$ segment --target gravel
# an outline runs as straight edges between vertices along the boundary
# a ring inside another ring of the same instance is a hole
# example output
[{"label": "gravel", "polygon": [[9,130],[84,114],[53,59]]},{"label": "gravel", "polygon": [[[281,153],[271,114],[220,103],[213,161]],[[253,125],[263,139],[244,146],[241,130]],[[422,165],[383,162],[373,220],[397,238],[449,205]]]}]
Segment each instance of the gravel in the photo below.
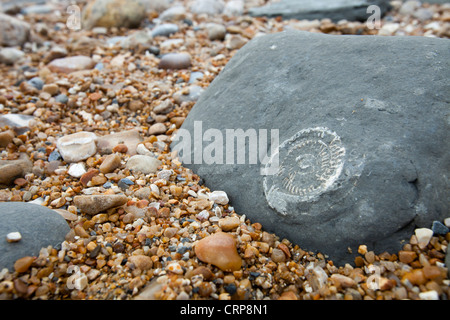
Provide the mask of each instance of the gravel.
[{"label": "gravel", "polygon": [[[253,18],[241,13],[241,2],[226,6],[234,15],[212,15],[223,10],[223,6],[213,6],[214,13],[205,9],[208,1],[195,1],[190,8],[187,1],[180,1],[184,8],[165,12],[164,21],[177,25],[176,35],[171,31],[128,49],[123,49],[119,43],[109,45],[106,39],[131,36],[135,29],[110,28],[105,34],[83,29],[73,32],[66,28],[66,15],[27,14],[22,24],[33,29],[40,22],[40,33],[21,38],[23,57],[13,65],[0,64],[0,113],[21,120],[16,124],[2,122],[1,132],[8,132],[8,140],[0,149],[2,168],[11,174],[1,178],[0,201],[31,202],[59,211],[71,229],[59,246],[42,248],[37,256],[19,258],[12,269],[0,269],[0,299],[79,300],[183,299],[308,300],[332,299],[347,300],[393,300],[400,299],[447,300],[450,296],[450,283],[444,262],[450,237],[449,233],[418,230],[403,247],[401,252],[372,252],[369,244],[361,244],[358,258],[339,268],[322,253],[314,253],[264,230],[264,225],[250,221],[243,212],[235,212],[232,202],[219,190],[209,190],[198,175],[185,168],[169,149],[171,139],[195,103],[195,95],[190,96],[189,79],[200,72],[194,93],[206,89],[241,45],[258,35],[282,31],[289,28],[335,34],[410,35],[450,38],[450,9],[449,5],[422,5],[400,15],[401,1],[394,1],[393,8],[382,21],[383,29],[369,29],[364,23],[347,21],[333,22],[327,19],[312,21],[282,20],[275,18]],[[201,250],[214,254],[215,238],[225,235],[230,264],[203,257]],[[50,49],[62,47],[72,59],[59,57],[46,65]],[[226,26],[226,36],[208,34],[207,22]],[[84,152],[73,151],[74,144],[66,143],[74,134],[90,138],[78,140]],[[33,78],[41,78],[44,91],[32,86],[20,85]],[[170,38],[184,39],[182,43],[167,48],[160,45]],[[132,141],[112,135],[134,130]],[[163,125],[149,135],[149,119]],[[103,138],[112,143],[103,149],[94,144]],[[128,152],[113,152],[117,144],[126,144]],[[143,102],[132,111],[128,106],[135,100]],[[134,149],[149,155],[133,155]],[[158,17],[149,13],[149,22]],[[196,15],[191,11],[207,13]],[[94,69],[100,62],[103,67]],[[56,157],[55,150],[63,157]]]}]

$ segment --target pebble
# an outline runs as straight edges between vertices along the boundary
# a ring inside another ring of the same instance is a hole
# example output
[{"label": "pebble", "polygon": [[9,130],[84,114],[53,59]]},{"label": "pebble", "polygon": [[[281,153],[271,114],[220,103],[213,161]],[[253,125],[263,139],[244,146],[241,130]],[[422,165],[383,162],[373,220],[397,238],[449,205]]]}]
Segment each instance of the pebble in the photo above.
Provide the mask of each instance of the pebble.
[{"label": "pebble", "polygon": [[11,243],[13,242],[17,242],[21,240],[22,238],[20,232],[11,232],[6,235],[6,240]]},{"label": "pebble", "polygon": [[439,221],[433,221],[432,228],[433,234],[438,235],[445,235],[449,232],[449,228],[445,225]]},{"label": "pebble", "polygon": [[14,48],[10,48],[6,47],[7,48],[1,48],[0,51],[0,63],[3,63],[8,65],[12,65],[21,59],[25,56],[24,52],[18,49]]},{"label": "pebble", "polygon": [[36,257],[26,256],[17,260],[14,264],[14,270],[19,273],[23,273],[27,271],[31,266],[33,263]]},{"label": "pebble", "polygon": [[150,135],[158,135],[163,134],[165,133],[167,129],[165,125],[162,123],[156,123],[150,127],[148,133]]},{"label": "pebble", "polygon": [[99,171],[102,173],[110,173],[114,171],[116,169],[120,167],[121,163],[121,158],[116,154],[109,154],[111,155],[107,155],[102,162],[102,163],[99,168]]},{"label": "pebble", "polygon": [[86,171],[85,164],[81,162],[79,163],[72,163],[69,167],[68,174],[72,176],[72,177],[79,178],[84,174],[86,173]]},{"label": "pebble", "polygon": [[225,37],[226,33],[226,29],[223,25],[215,23],[210,23],[206,25],[206,29],[208,33],[208,37],[211,41],[218,40],[223,40]]},{"label": "pebble", "polygon": [[224,231],[230,231],[236,228],[240,225],[240,221],[239,217],[225,217],[227,218],[220,219],[218,223],[219,223],[219,227]]},{"label": "pebble", "polygon": [[11,47],[22,46],[25,42],[29,40],[31,28],[29,23],[25,22],[7,14],[0,13],[0,45],[6,47]]},{"label": "pebble", "polygon": [[179,28],[177,24],[171,23],[165,23],[155,27],[151,32],[152,37],[163,36],[165,36],[166,37],[179,31]]},{"label": "pebble", "polygon": [[5,185],[9,185],[18,177],[22,177],[27,173],[31,172],[32,168],[32,164],[30,160],[26,154],[22,154],[17,160],[0,160],[0,184]]},{"label": "pebble", "polygon": [[149,270],[153,265],[152,259],[148,256],[144,255],[134,255],[130,257],[129,256],[128,261],[134,264],[136,268],[142,270],[142,271]]},{"label": "pebble", "polygon": [[98,137],[97,146],[99,154],[110,154],[113,152],[113,148],[120,144],[124,144],[127,148],[127,154],[131,155],[135,155],[136,151],[137,145],[143,141],[143,140],[138,130],[134,129],[129,130],[125,130],[121,132],[113,133],[106,135]]},{"label": "pebble", "polygon": [[78,162],[86,159],[92,156],[97,152],[97,148],[96,144],[97,138],[96,134],[91,132],[82,131],[76,133],[64,136],[58,139],[56,143],[59,152],[63,158],[67,162]]},{"label": "pebble", "polygon": [[11,130],[6,130],[8,131],[1,132],[0,135],[0,147],[2,147],[3,148],[8,146],[8,144],[12,142],[15,137],[15,135],[13,131]]},{"label": "pebble", "polygon": [[191,65],[191,58],[189,54],[185,53],[168,53],[163,56],[160,61],[158,65],[158,68],[163,69],[186,69],[190,67]]},{"label": "pebble", "polygon": [[129,199],[124,195],[117,195],[105,194],[103,195],[86,195],[74,196],[73,201],[74,205],[83,212],[92,215],[108,210],[108,209],[124,205]]},{"label": "pebble", "polygon": [[165,99],[167,100],[162,101],[159,105],[154,108],[153,111],[154,112],[157,114],[166,114],[172,111],[174,108],[173,102],[169,99]]},{"label": "pebble", "polygon": [[126,164],[126,168],[132,171],[142,172],[142,173],[146,174],[155,173],[160,165],[162,164],[161,161],[153,157],[145,155],[135,155],[131,157],[130,157],[127,162]]},{"label": "pebble", "polygon": [[433,231],[431,229],[425,228],[417,228],[419,229],[415,229],[415,235],[416,235],[419,247],[419,248],[423,249],[427,246],[431,239],[433,235]]},{"label": "pebble", "polygon": [[227,195],[226,192],[222,191],[214,191],[210,193],[208,193],[208,198],[210,201],[214,201],[214,203],[224,205],[228,204],[229,200]]},{"label": "pebble", "polygon": [[195,248],[195,253],[198,259],[206,263],[211,263],[226,272],[241,270],[242,262],[241,258],[237,252],[236,245],[236,241],[232,235],[223,232],[219,232],[206,237],[196,243]]},{"label": "pebble", "polygon": [[87,70],[94,68],[95,64],[96,64],[94,60],[89,57],[85,56],[72,56],[70,57],[61,58],[52,60],[47,66],[53,72],[67,73],[71,73],[76,71]]}]

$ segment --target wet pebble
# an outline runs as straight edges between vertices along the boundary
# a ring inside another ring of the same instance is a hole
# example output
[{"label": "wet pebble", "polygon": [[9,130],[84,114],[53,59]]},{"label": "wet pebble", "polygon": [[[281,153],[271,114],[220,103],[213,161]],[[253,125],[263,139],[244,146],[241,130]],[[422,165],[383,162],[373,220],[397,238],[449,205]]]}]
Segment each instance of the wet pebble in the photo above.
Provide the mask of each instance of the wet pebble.
[{"label": "wet pebble", "polygon": [[186,69],[190,67],[191,65],[191,58],[189,54],[185,53],[168,53],[163,56],[160,61],[158,65],[159,68],[164,69]]}]

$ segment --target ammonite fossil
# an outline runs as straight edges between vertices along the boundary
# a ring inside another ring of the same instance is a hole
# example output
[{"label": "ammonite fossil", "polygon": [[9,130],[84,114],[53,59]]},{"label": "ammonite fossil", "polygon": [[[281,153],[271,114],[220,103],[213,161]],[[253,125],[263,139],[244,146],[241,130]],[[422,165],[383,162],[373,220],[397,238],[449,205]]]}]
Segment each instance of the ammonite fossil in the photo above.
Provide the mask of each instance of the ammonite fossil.
[{"label": "ammonite fossil", "polygon": [[321,127],[304,129],[300,131],[292,137],[280,144],[277,154],[272,155],[271,159],[266,166],[273,166],[275,158],[279,163],[279,167],[275,174],[266,176],[264,180],[264,189],[267,200],[270,206],[282,214],[286,214],[286,207],[288,203],[295,203],[309,201],[313,200],[331,188],[340,175],[344,164],[345,150],[338,135],[327,128]]}]

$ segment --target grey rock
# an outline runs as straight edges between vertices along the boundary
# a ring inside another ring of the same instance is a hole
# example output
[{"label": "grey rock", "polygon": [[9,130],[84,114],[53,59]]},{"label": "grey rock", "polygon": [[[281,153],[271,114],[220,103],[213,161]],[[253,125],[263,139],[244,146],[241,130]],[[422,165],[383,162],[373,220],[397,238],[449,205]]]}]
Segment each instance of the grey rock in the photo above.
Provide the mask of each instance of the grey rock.
[{"label": "grey rock", "polygon": [[171,23],[165,23],[155,27],[151,32],[152,37],[161,36],[166,36],[166,37],[179,31],[179,27],[175,24]]},{"label": "grey rock", "polygon": [[[65,240],[65,236],[69,232],[70,228],[65,219],[55,211],[43,206],[35,204],[19,202],[5,202],[0,204],[0,269],[7,268],[11,271],[14,271],[13,267],[16,260],[25,256],[38,256],[41,249],[50,246],[57,247]],[[9,243],[6,240],[6,235],[11,232],[20,232],[22,238],[19,242]]]},{"label": "grey rock", "polygon": [[225,26],[221,25],[223,24],[213,23],[209,23],[206,25],[206,29],[208,33],[208,36],[211,41],[218,40],[222,40],[225,38],[226,30]]},{"label": "grey rock", "polygon": [[29,40],[30,34],[30,25],[26,22],[13,17],[6,14],[0,13],[0,46],[13,47],[17,46],[21,46]]},{"label": "grey rock", "polygon": [[275,17],[280,16],[284,19],[310,20],[328,18],[336,22],[343,19],[350,21],[366,21],[372,14],[372,12],[367,13],[367,8],[371,5],[377,5],[380,9],[381,16],[390,8],[388,0],[341,0],[337,1],[333,0],[280,0],[282,1],[259,7],[249,9],[249,14],[253,16],[260,16]]},{"label": "grey rock", "polygon": [[21,13],[25,15],[32,14],[47,14],[52,12],[55,11],[55,7],[51,5],[42,5],[36,4],[38,5],[34,5],[28,6],[26,7],[21,10]]},{"label": "grey rock", "polygon": [[214,15],[222,13],[224,9],[224,2],[221,0],[195,0],[191,3],[190,7],[190,11],[195,14],[203,14]]},{"label": "grey rock", "polygon": [[[401,241],[409,239],[415,227],[429,227],[434,220],[443,221],[450,209],[448,199],[450,195],[446,174],[450,167],[449,68],[450,55],[449,40],[420,37],[335,36],[296,31],[290,31],[255,38],[237,53],[199,99],[184,122],[179,133],[182,138],[172,144],[172,149],[180,151],[181,160],[203,179],[210,190],[225,190],[237,213],[246,214],[252,221],[261,223],[266,230],[287,238],[307,250],[322,252],[339,264],[353,261],[359,245],[364,244],[376,252],[396,252],[401,249]],[[256,142],[247,138],[238,152],[245,157],[241,164],[237,160],[237,144],[231,138],[234,155],[226,165],[226,128],[236,133],[238,129],[257,138]],[[255,164],[249,164],[249,146],[258,146],[258,153],[264,154],[279,149],[279,167],[276,166],[276,152],[268,162],[258,154]],[[190,132],[192,149],[183,154],[185,132]],[[264,168],[274,168],[273,175],[265,175]],[[277,136],[269,130],[278,130],[278,141],[269,142]],[[211,135],[201,138],[208,128]],[[211,156],[199,160],[198,154]],[[200,135],[195,136],[195,125]],[[354,254],[347,252],[349,246]]]},{"label": "grey rock", "polygon": [[19,60],[25,56],[24,52],[20,50],[15,48],[11,48],[7,47],[8,48],[1,48],[0,51],[0,63],[3,63],[8,65],[12,65]]},{"label": "grey rock", "polygon": [[433,221],[432,228],[433,234],[438,235],[445,235],[449,232],[449,228],[439,221]]},{"label": "grey rock", "polygon": [[28,80],[28,83],[32,85],[34,87],[39,90],[43,90],[42,89],[45,83],[44,82],[41,78],[37,77],[33,77],[32,79]]},{"label": "grey rock", "polygon": [[178,91],[173,94],[173,98],[177,104],[182,104],[180,103],[186,102],[197,101],[201,95],[204,91],[204,88],[200,86],[196,85],[192,85],[187,88],[189,90],[186,90]]},{"label": "grey rock", "polygon": [[174,109],[174,106],[171,100],[169,99],[163,100],[160,104],[155,107],[154,106],[153,112],[155,112],[157,114],[166,114],[170,112]]}]

